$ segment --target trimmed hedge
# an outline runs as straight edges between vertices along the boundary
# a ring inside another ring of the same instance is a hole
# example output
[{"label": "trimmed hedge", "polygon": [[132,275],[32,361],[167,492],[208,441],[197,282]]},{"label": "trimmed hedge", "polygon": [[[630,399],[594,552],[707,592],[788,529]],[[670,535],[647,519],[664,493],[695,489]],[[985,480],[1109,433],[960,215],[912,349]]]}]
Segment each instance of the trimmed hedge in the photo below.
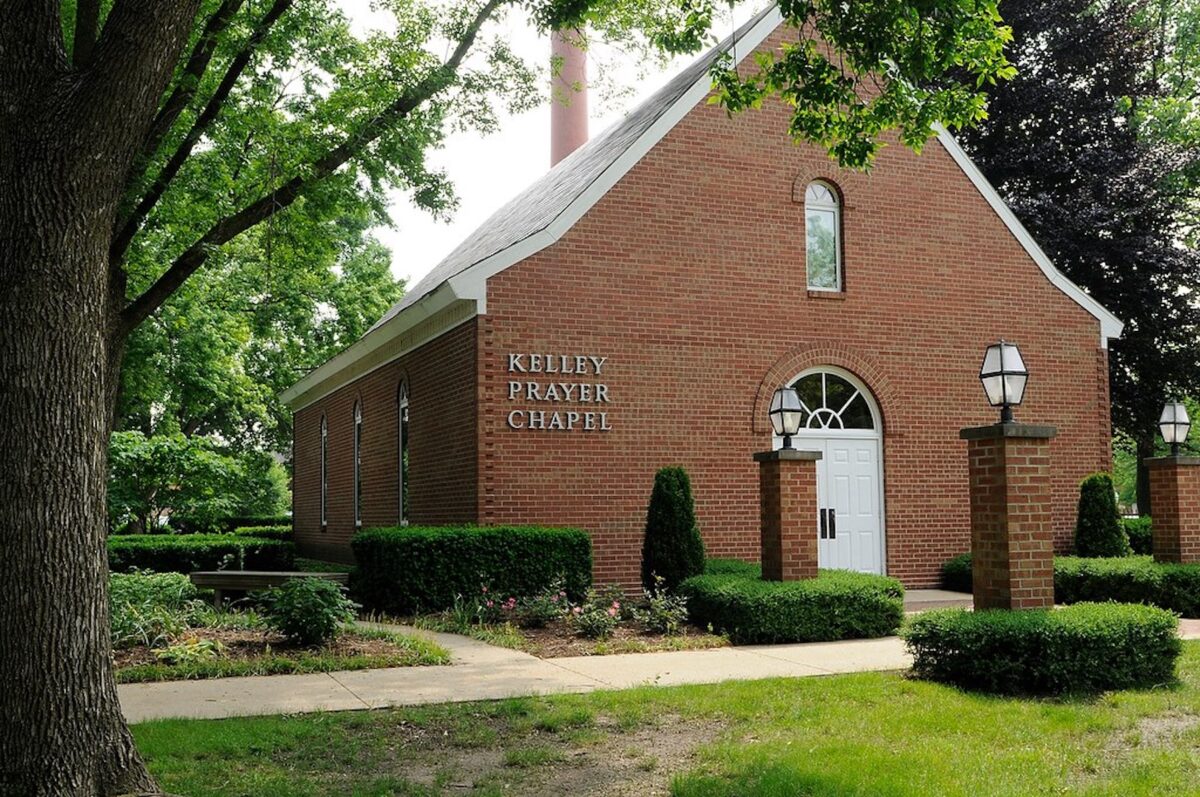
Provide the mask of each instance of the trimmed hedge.
[{"label": "trimmed hedge", "polygon": [[971,554],[968,552],[954,557],[946,561],[941,567],[941,584],[944,589],[968,593],[973,591],[972,565]]},{"label": "trimmed hedge", "polygon": [[292,542],[231,535],[195,535],[125,535],[110,537],[108,541],[109,571],[115,573],[127,571],[132,568],[166,572],[188,573],[199,570],[238,569],[267,570],[292,570],[294,558],[294,547]]},{"label": "trimmed hedge", "polygon": [[1200,618],[1200,565],[1155,563],[1150,556],[1130,556],[1108,559],[1065,557],[1055,559],[1055,602],[1067,604],[1088,601],[1114,600],[1125,603],[1144,603],[1172,611],[1185,617]]},{"label": "trimmed hedge", "polygon": [[351,594],[367,608],[397,614],[445,609],[453,605],[456,595],[472,598],[486,585],[491,593],[501,596],[533,596],[550,587],[560,577],[564,579],[566,591],[574,598],[581,598],[591,584],[592,552],[590,537],[581,530],[525,526],[470,526],[424,527],[407,526],[363,531],[354,537],[351,544],[358,565],[351,577]]},{"label": "trimmed hedge", "polygon": [[184,519],[172,518],[169,523],[175,533],[188,534],[205,534],[209,533],[224,534],[233,533],[240,527],[286,526],[291,527],[293,523],[293,517],[285,515],[277,516],[233,516],[220,519],[207,526],[203,526]]},{"label": "trimmed hedge", "polygon": [[1122,518],[1121,522],[1134,554],[1139,555],[1152,555],[1152,519],[1146,515],[1141,517]]},{"label": "trimmed hedge", "polygon": [[816,579],[782,582],[763,581],[759,566],[711,559],[705,574],[685,580],[678,591],[688,598],[689,619],[701,625],[711,624],[714,630],[728,635],[733,642],[746,644],[826,641],[887,636],[896,633],[903,619],[903,587],[896,579],[841,570],[822,570]]},{"label": "trimmed hedge", "polygon": [[1108,603],[1083,603],[1057,610],[994,611],[970,612],[958,609],[932,610],[913,619],[902,635],[914,659],[913,672],[920,677],[963,688],[1001,694],[1092,694],[1115,689],[1148,688],[1174,682],[1176,661],[1182,649],[1176,617],[1168,611],[1148,606]]},{"label": "trimmed hedge", "polygon": [[264,525],[262,526],[246,526],[235,528],[232,533],[238,536],[289,541],[293,540],[293,529],[291,525]]},{"label": "trimmed hedge", "polygon": [[[1055,603],[1062,604],[1113,601],[1124,603],[1143,603],[1169,610],[1188,618],[1200,618],[1200,565],[1155,563],[1151,556],[1135,556],[1107,558],[1059,557],[1054,558],[1054,577]],[[948,589],[971,590],[971,556],[968,552],[947,561],[942,567],[942,583]]]}]

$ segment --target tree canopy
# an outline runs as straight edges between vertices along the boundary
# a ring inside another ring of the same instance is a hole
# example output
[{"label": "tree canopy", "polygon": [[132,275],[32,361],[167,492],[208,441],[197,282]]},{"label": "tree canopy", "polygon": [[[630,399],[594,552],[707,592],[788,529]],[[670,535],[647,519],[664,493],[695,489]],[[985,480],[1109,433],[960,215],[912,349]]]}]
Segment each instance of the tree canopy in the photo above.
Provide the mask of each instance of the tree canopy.
[{"label": "tree canopy", "polygon": [[[1180,25],[1195,25],[1195,3],[1189,15],[1175,16],[1183,6],[1085,0],[1008,0],[1003,7],[1015,37],[1012,57],[1019,69],[1017,77],[991,91],[988,119],[962,136],[964,146],[1056,265],[1126,323],[1124,334],[1110,349],[1112,416],[1119,439],[1129,440],[1141,458],[1154,455],[1158,416],[1167,397],[1200,394],[1200,309],[1194,289],[1200,282],[1200,256],[1193,243],[1200,154],[1186,108],[1194,105],[1195,63],[1181,68],[1193,77],[1180,82],[1163,76],[1180,68],[1175,60],[1196,57],[1163,39]],[[1150,506],[1144,472],[1137,502],[1143,511]]]}]

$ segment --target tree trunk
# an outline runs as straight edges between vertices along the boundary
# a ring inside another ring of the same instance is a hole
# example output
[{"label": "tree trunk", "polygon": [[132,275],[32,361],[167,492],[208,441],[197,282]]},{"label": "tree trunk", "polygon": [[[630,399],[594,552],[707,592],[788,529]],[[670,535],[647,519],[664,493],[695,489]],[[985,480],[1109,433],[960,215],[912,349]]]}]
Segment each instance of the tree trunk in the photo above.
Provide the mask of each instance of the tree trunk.
[{"label": "tree trunk", "polygon": [[1155,440],[1153,434],[1137,439],[1136,444],[1136,454],[1137,458],[1136,471],[1136,496],[1138,512],[1140,516],[1150,516],[1152,511],[1149,482],[1149,472],[1144,460],[1155,456]]},{"label": "tree trunk", "polygon": [[58,797],[157,793],[122,717],[113,676],[109,633],[106,537],[106,454],[122,344],[113,322],[117,306],[109,283],[108,246],[118,184],[101,163],[81,164],[76,151],[43,130],[16,139],[0,136],[0,315],[0,555],[4,589],[0,611],[0,796],[54,795]]}]

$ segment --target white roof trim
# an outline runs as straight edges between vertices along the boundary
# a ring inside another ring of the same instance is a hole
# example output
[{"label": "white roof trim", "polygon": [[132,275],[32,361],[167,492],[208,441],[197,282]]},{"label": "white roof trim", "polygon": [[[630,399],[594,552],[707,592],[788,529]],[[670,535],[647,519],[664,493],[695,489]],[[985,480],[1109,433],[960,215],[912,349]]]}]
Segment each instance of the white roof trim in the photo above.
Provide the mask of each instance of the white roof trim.
[{"label": "white roof trim", "polygon": [[[432,292],[403,310],[345,350],[313,371],[281,395],[283,402],[289,403],[367,354],[377,349],[456,300],[474,300],[477,314],[486,314],[486,283],[489,278],[554,244],[712,90],[711,75],[707,71],[576,198],[567,205],[545,228],[493,254],[450,277]],[[1059,271],[983,175],[944,127],[936,125],[938,140],[1050,281],[1101,323],[1100,345],[1106,349],[1108,339],[1121,337],[1123,323]],[[743,37],[731,43],[731,54],[738,63],[757,48],[783,21],[778,7],[772,7]]]},{"label": "white roof trim", "polygon": [[940,124],[936,126],[939,141],[1013,235],[1039,267],[1049,281],[1098,320],[1101,327],[1100,346],[1106,349],[1108,340],[1121,337],[1124,323],[1060,272],[990,183],[949,132]]}]

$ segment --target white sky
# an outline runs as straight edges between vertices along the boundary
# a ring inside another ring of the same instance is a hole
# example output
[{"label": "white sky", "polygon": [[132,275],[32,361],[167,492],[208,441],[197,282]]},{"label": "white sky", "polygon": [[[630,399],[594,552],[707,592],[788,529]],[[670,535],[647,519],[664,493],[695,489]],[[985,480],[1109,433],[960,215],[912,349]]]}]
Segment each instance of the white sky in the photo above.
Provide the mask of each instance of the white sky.
[{"label": "white sky", "polygon": [[[375,236],[393,252],[392,272],[407,279],[410,288],[483,221],[498,208],[549,168],[549,89],[546,104],[525,114],[503,116],[498,133],[484,137],[474,133],[450,135],[444,148],[429,154],[430,165],[447,171],[459,198],[459,207],[448,222],[437,222],[426,212],[414,207],[402,191],[391,192],[391,214],[395,227],[375,229]],[[624,64],[609,67],[607,80],[630,90],[630,94],[617,102],[602,103],[594,92],[589,98],[589,133],[595,135],[660,87],[695,55],[674,61],[664,69]],[[371,9],[371,0],[337,0],[359,32],[388,27],[388,15]],[[514,50],[532,60],[544,54],[548,66],[550,43],[529,27],[513,26],[509,28]],[[752,11],[739,8],[736,21],[743,22]],[[593,51],[593,58],[606,58],[602,51]]]}]

